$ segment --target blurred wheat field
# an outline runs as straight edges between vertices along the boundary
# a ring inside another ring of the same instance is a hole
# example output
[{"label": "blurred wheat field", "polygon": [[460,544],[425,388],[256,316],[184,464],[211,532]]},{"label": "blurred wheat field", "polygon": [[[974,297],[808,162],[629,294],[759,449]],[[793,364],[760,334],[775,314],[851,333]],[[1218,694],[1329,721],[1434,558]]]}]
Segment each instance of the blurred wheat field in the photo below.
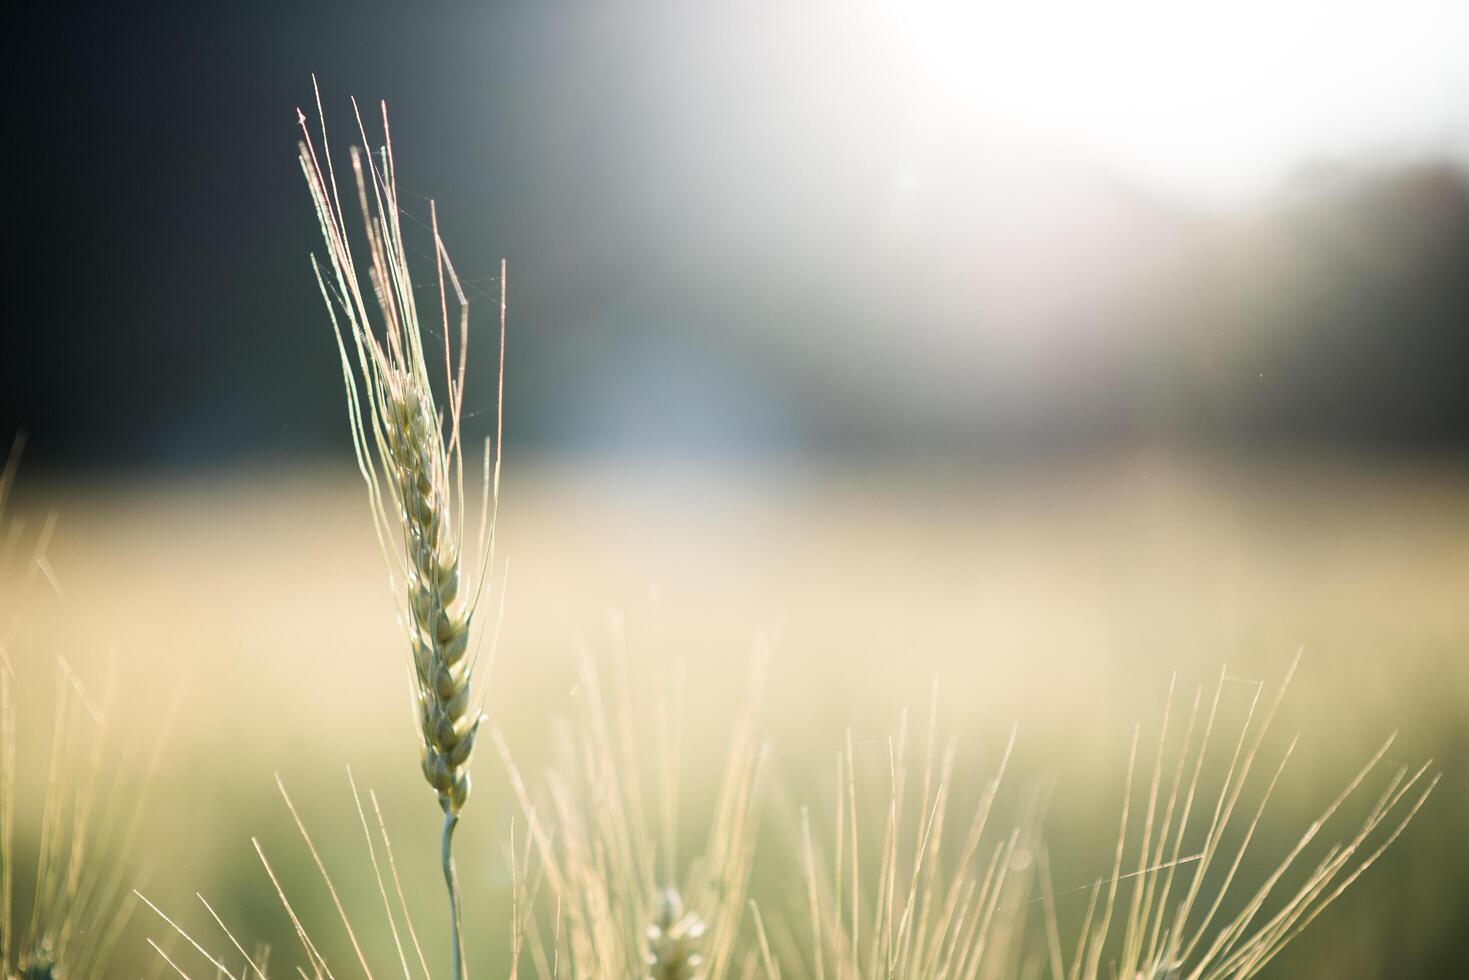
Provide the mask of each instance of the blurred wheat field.
[{"label": "blurred wheat field", "polygon": [[[1306,656],[1271,742],[1304,736],[1262,832],[1262,850],[1290,841],[1391,730],[1402,731],[1389,759],[1436,758],[1446,781],[1401,841],[1271,969],[1274,976],[1358,977],[1444,975],[1464,959],[1457,929],[1469,904],[1469,794],[1469,471],[1445,467],[1358,468],[1349,462],[1262,460],[1251,466],[1142,454],[1107,461],[970,469],[917,464],[908,472],[790,466],[689,468],[515,462],[507,477],[498,544],[508,585],[486,708],[529,772],[546,756],[550,717],[577,710],[577,651],[624,646],[641,677],[676,663],[682,677],[688,821],[706,804],[756,636],[775,637],[763,718],[780,794],[821,800],[822,781],[849,725],[858,749],[880,754],[903,706],[924,707],[936,676],[942,718],[962,735],[965,759],[991,758],[1017,722],[1016,783],[1054,787],[1047,825],[1059,888],[1087,884],[1108,867],[1131,726],[1155,724],[1173,672],[1182,686],[1210,682],[1227,663],[1231,677],[1276,682],[1299,647]],[[150,867],[146,894],[201,931],[208,923],[192,896],[201,891],[243,937],[270,941],[280,966],[294,962],[294,937],[249,842],[258,835],[300,913],[322,923],[317,942],[345,949],[326,896],[275,789],[275,772],[291,792],[353,912],[369,924],[380,911],[345,770],[380,794],[421,932],[439,937],[434,799],[418,778],[404,654],[358,480],[347,468],[298,468],[163,481],[20,479],[17,509],[37,520],[53,509],[61,519],[48,553],[60,586],[0,582],[21,607],[8,643],[19,679],[21,761],[19,853],[36,834],[33,787],[43,769],[56,656],[99,684],[111,650],[118,666],[117,741],[130,744],[156,728],[177,685],[185,695],[136,854]],[[476,792],[459,833],[473,975],[504,973],[510,876],[500,851],[514,810],[501,763],[488,751],[475,761]],[[169,932],[144,909],[125,943],[117,975],[151,975],[158,962],[141,938]],[[778,865],[789,850],[774,816],[760,844],[763,860]],[[363,927],[364,945],[387,950],[381,931]]]}]

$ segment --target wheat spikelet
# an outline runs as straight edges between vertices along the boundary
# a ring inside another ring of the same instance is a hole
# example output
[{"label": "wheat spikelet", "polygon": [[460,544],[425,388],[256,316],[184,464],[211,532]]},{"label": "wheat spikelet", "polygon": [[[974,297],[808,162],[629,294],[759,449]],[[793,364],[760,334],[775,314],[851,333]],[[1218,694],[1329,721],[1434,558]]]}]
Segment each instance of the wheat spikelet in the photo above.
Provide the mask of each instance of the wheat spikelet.
[{"label": "wheat spikelet", "polygon": [[[323,122],[322,157],[318,158],[303,112],[297,112],[303,136],[298,154],[327,247],[330,275],[312,260],[338,344],[356,458],[368,490],[378,539],[388,563],[408,636],[422,771],[444,810],[441,857],[451,902],[454,977],[464,975],[458,888],[452,858],[452,835],[470,790],[469,762],[482,716],[470,685],[477,657],[471,652],[472,623],[490,561],[494,525],[490,502],[499,479],[498,432],[492,480],[488,444],[478,540],[479,562],[472,576],[465,575],[462,417],[469,305],[439,236],[436,207],[429,203],[445,367],[445,409],[439,409],[431,383],[403,232],[385,103],[382,108],[383,143],[378,162],[354,147],[351,152],[352,171],[370,254],[367,273],[383,325],[374,329],[352,252]],[[446,285],[452,286],[458,309],[457,369],[451,335]],[[504,341],[504,266],[502,262],[500,307],[502,383]],[[366,131],[357,112],[359,133],[367,144]]]},{"label": "wheat spikelet", "polygon": [[[452,857],[453,833],[470,791],[469,762],[482,715],[470,682],[476,666],[472,625],[491,558],[499,471],[497,430],[492,477],[488,443],[476,556],[465,555],[464,455],[460,438],[469,306],[438,233],[436,208],[430,204],[446,378],[442,410],[433,390],[400,218],[395,171],[385,105],[382,116],[384,144],[376,156],[351,149],[352,172],[369,252],[367,276],[381,320],[375,329],[352,250],[323,122],[319,157],[301,112],[299,158],[327,248],[327,267],[311,259],[338,344],[355,455],[367,487],[375,529],[408,638],[409,670],[423,773],[444,811],[441,860],[450,900],[452,977],[462,980],[465,969],[458,885]],[[395,910],[355,783],[352,791],[402,972],[407,976],[409,944],[426,976],[428,966],[414,929],[375,795],[371,797],[398,903]],[[332,879],[301,818],[281,784],[281,793],[331,897],[364,975],[373,975]],[[314,978],[332,977],[332,971],[289,901],[259,842],[255,848],[299,939]],[[223,961],[150,902],[169,927],[222,976],[233,978]],[[207,909],[251,974],[263,980],[266,971],[200,896]],[[450,341],[448,287],[458,303],[458,349]],[[154,948],[180,976],[190,975],[155,943]],[[501,268],[501,362],[503,368],[504,264]],[[394,918],[401,915],[411,943],[404,943]],[[358,112],[358,129],[365,145],[368,137]]]},{"label": "wheat spikelet", "polygon": [[[446,814],[458,815],[470,791],[468,763],[481,717],[472,695],[471,628],[492,533],[483,508],[479,543],[482,562],[471,588],[464,570],[463,452],[460,435],[469,306],[438,234],[435,208],[432,231],[445,349],[447,411],[440,410],[432,387],[398,208],[395,170],[384,106],[382,120],[386,139],[379,164],[353,147],[352,170],[370,253],[368,275],[383,326],[374,330],[354,261],[323,128],[324,171],[302,114],[300,158],[328,251],[329,277],[313,261],[337,338],[346,382],[348,410],[358,462],[368,487],[379,538],[396,580],[401,580],[401,611],[409,636],[424,776],[436,792]],[[459,307],[458,370],[453,368],[446,283],[452,285]],[[347,321],[345,337],[337,314]]]},{"label": "wheat spikelet", "polygon": [[660,897],[657,915],[647,930],[649,949],[647,960],[649,967],[648,980],[696,980],[703,959],[697,951],[705,930],[704,922],[694,913],[685,911],[677,889],[667,887]]}]

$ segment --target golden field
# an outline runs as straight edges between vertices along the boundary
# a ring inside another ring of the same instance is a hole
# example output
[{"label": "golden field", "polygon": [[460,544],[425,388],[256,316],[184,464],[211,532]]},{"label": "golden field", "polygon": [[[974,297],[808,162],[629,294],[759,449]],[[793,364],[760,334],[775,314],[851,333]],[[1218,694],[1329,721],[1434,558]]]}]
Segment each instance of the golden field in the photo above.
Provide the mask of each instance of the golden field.
[{"label": "golden field", "polygon": [[[1082,887],[1109,870],[1131,727],[1155,728],[1174,672],[1181,690],[1212,683],[1227,663],[1230,691],[1251,679],[1277,683],[1299,648],[1305,658],[1266,749],[1273,758],[1297,731],[1303,736],[1255,846],[1266,869],[1391,730],[1401,731],[1388,763],[1436,759],[1445,781],[1401,840],[1270,969],[1271,976],[1367,977],[1453,975],[1469,889],[1469,470],[1275,458],[1244,465],[1140,453],[1110,460],[972,468],[916,463],[906,470],[787,466],[698,468],[508,461],[494,581],[506,583],[503,625],[487,681],[487,711],[533,780],[554,718],[578,711],[577,655],[626,647],[640,693],[679,675],[688,824],[697,824],[756,642],[768,639],[774,651],[761,716],[771,753],[774,812],[787,799],[822,807],[833,759],[850,726],[857,751],[881,756],[904,705],[923,715],[937,676],[941,720],[985,774],[1013,722],[1020,727],[1012,780],[998,823],[1028,787],[1050,789],[1047,825],[1064,919]],[[432,964],[445,927],[437,865],[437,806],[418,773],[403,646],[360,484],[348,467],[301,468],[161,480],[20,478],[16,509],[35,527],[49,509],[60,515],[48,557],[60,590],[12,571],[0,587],[15,615],[5,636],[18,681],[19,865],[35,836],[57,657],[65,656],[85,683],[100,686],[111,654],[118,670],[110,740],[121,753],[143,744],[183,693],[135,852],[149,898],[215,944],[223,945],[193,893],[202,892],[243,939],[269,941],[277,968],[297,962],[294,936],[249,843],[259,839],[329,959],[352,962],[326,894],[274,785],[278,772],[318,843],[367,949],[393,963],[346,773],[378,791]],[[501,760],[488,748],[474,759],[475,790],[458,834],[473,973],[504,974],[510,875],[501,851],[515,813]],[[171,932],[150,910],[138,909],[116,975],[164,975],[143,938]],[[772,890],[791,850],[777,813],[762,835],[755,890]]]}]

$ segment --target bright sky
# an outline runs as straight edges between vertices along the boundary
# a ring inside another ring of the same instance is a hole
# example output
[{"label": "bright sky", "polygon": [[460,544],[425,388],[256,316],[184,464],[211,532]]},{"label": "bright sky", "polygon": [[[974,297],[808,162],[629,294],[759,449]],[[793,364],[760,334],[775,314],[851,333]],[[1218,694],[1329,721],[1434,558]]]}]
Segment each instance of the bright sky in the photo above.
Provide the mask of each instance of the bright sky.
[{"label": "bright sky", "polygon": [[1450,152],[1469,163],[1469,0],[1233,0],[1226,2],[1131,0],[1007,0],[1003,2],[886,0],[874,24],[911,54],[912,83],[954,113],[983,114],[1070,146],[1162,191],[1210,201],[1238,200],[1267,189],[1297,166],[1316,158],[1393,158],[1422,151]]}]

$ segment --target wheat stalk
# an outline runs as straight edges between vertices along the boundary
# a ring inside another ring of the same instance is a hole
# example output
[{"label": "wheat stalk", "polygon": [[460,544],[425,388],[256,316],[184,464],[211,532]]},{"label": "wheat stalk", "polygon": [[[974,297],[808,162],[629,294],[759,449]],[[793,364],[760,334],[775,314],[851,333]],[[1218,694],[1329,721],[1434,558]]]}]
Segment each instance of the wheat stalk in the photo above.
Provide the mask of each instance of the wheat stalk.
[{"label": "wheat stalk", "polygon": [[[756,729],[768,653],[762,641],[752,664],[747,698],[733,728],[711,820],[696,856],[685,856],[678,844],[679,724],[667,714],[680,708],[676,682],[654,697],[655,725],[638,724],[646,713],[632,694],[648,685],[633,682],[619,643],[615,643],[608,683],[593,656],[584,655],[577,686],[580,709],[554,738],[557,761],[547,776],[548,805],[538,807],[500,732],[492,730],[529,831],[522,855],[511,852],[513,878],[517,880],[514,949],[528,948],[539,980],[573,977],[645,977],[649,980],[724,980],[742,974],[742,926],[753,865],[767,758]],[[650,764],[656,773],[656,792],[643,780],[642,772]],[[536,907],[542,883],[547,900]],[[660,667],[654,686],[667,674]]]},{"label": "wheat stalk", "polygon": [[[115,665],[110,659],[100,697],[88,688],[64,657],[56,660],[54,711],[29,906],[16,909],[14,848],[16,824],[18,746],[34,753],[34,743],[17,722],[19,678],[11,660],[5,632],[0,632],[0,976],[17,980],[96,980],[107,974],[111,956],[130,919],[134,904],[128,885],[130,859],[174,714],[172,709],[164,716],[143,773],[137,773],[127,756],[116,757],[111,734]],[[6,566],[19,550],[24,523],[5,509],[24,440],[18,436],[0,475],[0,578],[11,578]],[[21,591],[25,593],[35,576],[42,575],[62,594],[45,552],[56,521],[53,514],[44,524],[26,559]],[[17,607],[11,625],[21,617]]]},{"label": "wheat stalk", "polygon": [[[1046,965],[1053,980],[1240,980],[1254,976],[1387,850],[1428,798],[1438,781],[1428,763],[1395,771],[1356,830],[1289,889],[1282,885],[1305,852],[1380,766],[1393,739],[1387,739],[1260,883],[1243,890],[1242,865],[1296,742],[1269,769],[1263,769],[1264,742],[1295,670],[1295,662],[1268,700],[1264,683],[1242,681],[1223,672],[1210,697],[1201,686],[1182,705],[1170,687],[1149,769],[1140,759],[1141,729],[1134,729],[1116,841],[1105,873],[1087,885],[1055,891],[1047,852],[1036,837],[1037,813],[1022,816],[1008,836],[981,846],[1000,775],[986,783],[960,849],[951,851],[944,840],[954,776],[952,748],[936,760],[932,722],[917,784],[905,760],[909,753],[906,716],[884,766],[889,784],[883,812],[858,820],[857,765],[851,742],[837,759],[832,853],[815,843],[807,813],[802,811],[797,849],[807,876],[804,898],[774,930],[780,967],[813,979],[924,980],[934,977],[1011,977],[1025,975],[1024,964]],[[1211,800],[1201,790],[1201,772],[1220,734],[1220,702],[1229,683],[1249,687],[1244,722],[1225,747],[1223,785]],[[1087,901],[1069,960],[1062,948],[1057,898]],[[881,844],[875,869],[859,865],[862,831]],[[1042,929],[1029,929],[1025,917],[1033,905],[1043,911]],[[1011,750],[1007,746],[998,769],[1003,774]]]},{"label": "wheat stalk", "polygon": [[[423,774],[437,795],[444,814],[441,857],[451,905],[453,976],[463,977],[463,956],[457,881],[452,856],[453,833],[470,791],[469,761],[483,714],[473,695],[472,625],[490,560],[494,525],[489,500],[498,499],[499,437],[495,439],[494,477],[487,472],[478,539],[479,564],[472,577],[465,573],[462,418],[469,306],[439,234],[436,206],[429,204],[444,351],[445,409],[440,409],[430,382],[423,334],[402,230],[386,105],[381,108],[384,142],[377,160],[353,147],[349,157],[369,250],[368,276],[382,325],[375,330],[351,249],[323,122],[319,159],[303,113],[297,112],[303,135],[299,156],[327,248],[329,275],[312,259],[339,346],[356,459],[369,491],[375,525],[407,626]],[[458,307],[458,351],[451,348],[446,284],[452,288]],[[504,267],[501,263],[501,358],[503,366]],[[368,141],[359,112],[356,119],[364,144]]]}]

